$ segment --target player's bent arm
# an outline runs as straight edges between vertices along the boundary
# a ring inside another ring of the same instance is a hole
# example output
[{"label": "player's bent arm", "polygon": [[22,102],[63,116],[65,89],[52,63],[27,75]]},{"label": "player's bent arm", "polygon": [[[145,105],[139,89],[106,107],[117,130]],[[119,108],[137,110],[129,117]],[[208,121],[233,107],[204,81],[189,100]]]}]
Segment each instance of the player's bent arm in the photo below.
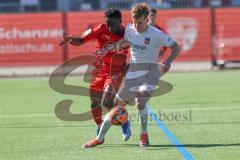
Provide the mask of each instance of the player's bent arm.
[{"label": "player's bent arm", "polygon": [[175,42],[174,41],[173,45],[169,46],[172,50],[172,51],[168,58],[162,62],[160,66],[160,70],[161,76],[162,76],[170,69],[172,61],[174,61],[176,59],[180,52],[180,48],[178,44]]},{"label": "player's bent arm", "polygon": [[178,56],[180,52],[180,46],[176,43],[178,42],[174,42],[172,46],[170,47],[172,50],[169,56],[165,61],[167,62],[165,63],[172,63]]},{"label": "player's bent arm", "polygon": [[78,46],[83,44],[84,42],[83,38],[79,37],[73,37],[72,35],[70,36],[63,36],[61,41],[59,45],[64,45],[68,43],[72,45]]}]

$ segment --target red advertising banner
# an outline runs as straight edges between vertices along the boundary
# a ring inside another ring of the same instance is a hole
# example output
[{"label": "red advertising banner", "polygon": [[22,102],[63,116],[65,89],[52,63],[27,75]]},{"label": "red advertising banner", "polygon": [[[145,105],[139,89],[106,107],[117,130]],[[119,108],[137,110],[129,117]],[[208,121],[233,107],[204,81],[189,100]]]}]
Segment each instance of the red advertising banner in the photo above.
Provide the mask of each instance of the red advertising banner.
[{"label": "red advertising banner", "polygon": [[216,12],[216,57],[219,62],[219,60],[230,61],[240,61],[240,15],[240,8],[217,8],[215,14]]},{"label": "red advertising banner", "polygon": [[[66,51],[62,47],[58,46],[59,40],[63,33],[63,28],[66,27],[66,31],[68,35],[81,36],[82,33],[88,29],[100,23],[104,23],[104,11],[92,11],[88,12],[72,12],[64,14],[60,13],[16,14],[0,14],[0,66],[33,65],[42,65],[61,64],[66,58],[68,59],[83,54],[92,54],[95,50],[95,42],[93,41],[81,46],[74,46],[68,45]],[[211,61],[212,43],[212,28],[213,24],[211,10],[207,8],[205,9],[187,9],[165,10],[158,10],[158,19],[157,23],[163,28],[180,44],[182,49],[180,57],[176,60],[181,61]],[[240,32],[239,27],[240,16],[240,9],[236,8],[218,8],[215,12],[216,17],[215,22],[217,57],[218,59],[235,60],[240,60],[240,55],[238,51],[240,48]],[[123,26],[131,22],[131,17],[129,9],[128,11],[122,11],[123,19]]]},{"label": "red advertising banner", "polygon": [[42,65],[59,64],[63,62],[62,48],[57,46],[58,44],[63,32],[62,25],[62,13],[54,13],[32,14],[1,14],[0,17],[0,65],[3,66],[9,65],[13,66],[20,65]]}]

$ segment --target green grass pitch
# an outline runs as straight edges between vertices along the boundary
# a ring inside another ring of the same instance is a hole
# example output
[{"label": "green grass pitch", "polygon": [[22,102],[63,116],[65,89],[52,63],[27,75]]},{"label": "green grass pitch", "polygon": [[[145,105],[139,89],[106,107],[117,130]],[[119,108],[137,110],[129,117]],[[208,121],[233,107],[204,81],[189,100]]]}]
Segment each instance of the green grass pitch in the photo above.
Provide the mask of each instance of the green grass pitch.
[{"label": "green grass pitch", "polygon": [[[92,149],[82,149],[81,146],[84,142],[95,136],[95,131],[96,127],[93,121],[75,122],[68,122],[59,120],[54,114],[54,110],[56,103],[64,99],[70,99],[74,100],[71,111],[75,113],[89,111],[89,98],[80,96],[63,95],[52,90],[48,84],[48,78],[18,78],[16,79],[0,79],[0,98],[1,102],[0,109],[0,160],[109,160],[117,159],[126,160],[158,160],[162,159],[173,160],[180,160],[184,158],[180,153],[153,121],[149,121],[149,135],[151,146],[143,149],[139,147],[139,126],[135,116],[136,110],[133,106],[129,106],[128,110],[131,117],[133,134],[130,140],[126,142],[122,142],[120,127],[115,126],[110,129],[105,140],[105,144]],[[170,73],[164,76],[163,80],[171,83],[174,87],[173,91],[165,95],[153,98],[150,103],[154,111],[170,130],[191,154],[196,160],[231,160],[240,158],[240,71],[234,71],[212,72],[190,73]],[[67,78],[67,83],[77,85],[87,85],[82,82],[81,76]]]}]

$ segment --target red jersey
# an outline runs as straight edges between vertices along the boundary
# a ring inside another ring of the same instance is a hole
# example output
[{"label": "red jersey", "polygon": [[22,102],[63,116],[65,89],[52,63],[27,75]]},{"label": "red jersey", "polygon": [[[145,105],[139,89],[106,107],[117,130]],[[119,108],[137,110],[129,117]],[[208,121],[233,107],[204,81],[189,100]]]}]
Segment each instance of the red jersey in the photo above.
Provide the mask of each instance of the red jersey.
[{"label": "red jersey", "polygon": [[156,24],[155,24],[154,28],[155,27],[160,30],[164,32],[165,33],[167,33],[163,28]]},{"label": "red jersey", "polygon": [[[124,37],[124,32],[125,30],[123,26],[123,32],[119,35],[114,34],[109,31],[106,24],[100,24],[95,27],[88,30],[84,32],[82,36],[84,43],[89,42],[87,41],[95,39],[95,45],[97,50],[104,48],[107,44],[119,41],[121,39]],[[102,71],[109,73],[111,68],[112,71],[119,72],[123,71],[124,67],[125,69],[127,55],[128,51],[126,50],[120,53],[122,54],[117,54],[120,52],[116,51],[112,51],[105,54],[105,56],[101,58],[97,58],[97,61],[94,67],[99,69]],[[116,54],[116,59],[115,57]]]}]

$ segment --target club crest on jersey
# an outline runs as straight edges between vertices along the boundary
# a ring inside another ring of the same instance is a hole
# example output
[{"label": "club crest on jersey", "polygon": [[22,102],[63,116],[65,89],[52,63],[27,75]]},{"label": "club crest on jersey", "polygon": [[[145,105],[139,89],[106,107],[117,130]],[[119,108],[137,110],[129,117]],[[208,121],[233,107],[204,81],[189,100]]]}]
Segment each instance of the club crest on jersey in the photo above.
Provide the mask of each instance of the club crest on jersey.
[{"label": "club crest on jersey", "polygon": [[112,77],[111,77],[113,81],[117,81],[118,80],[118,76],[116,75],[112,75]]},{"label": "club crest on jersey", "polygon": [[144,43],[147,44],[151,43],[150,42],[150,38],[149,37],[145,37]]}]

